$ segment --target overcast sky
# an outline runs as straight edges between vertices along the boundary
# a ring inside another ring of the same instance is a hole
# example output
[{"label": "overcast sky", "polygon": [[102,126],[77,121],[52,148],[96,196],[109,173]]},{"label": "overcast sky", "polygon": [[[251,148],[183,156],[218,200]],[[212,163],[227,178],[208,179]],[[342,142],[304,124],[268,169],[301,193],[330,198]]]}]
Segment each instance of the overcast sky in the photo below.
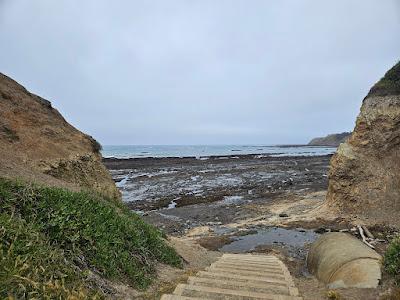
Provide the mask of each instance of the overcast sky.
[{"label": "overcast sky", "polygon": [[394,0],[176,0],[112,0],[0,0],[0,71],[24,85],[27,89],[49,100],[74,126],[98,139],[103,144],[248,144],[304,143],[313,137],[352,129],[363,98],[371,86],[394,64],[400,59],[400,0]]}]

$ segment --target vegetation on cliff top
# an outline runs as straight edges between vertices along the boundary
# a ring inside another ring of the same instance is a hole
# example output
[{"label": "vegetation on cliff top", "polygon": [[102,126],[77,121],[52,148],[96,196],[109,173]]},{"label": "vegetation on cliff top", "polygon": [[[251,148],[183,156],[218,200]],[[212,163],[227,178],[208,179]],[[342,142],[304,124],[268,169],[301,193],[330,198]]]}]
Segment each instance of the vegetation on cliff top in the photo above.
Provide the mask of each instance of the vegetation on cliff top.
[{"label": "vegetation on cliff top", "polygon": [[176,266],[181,266],[181,260],[174,250],[166,244],[158,230],[142,221],[140,217],[130,211],[120,203],[83,192],[77,193],[58,188],[41,187],[36,185],[0,179],[0,298],[12,297],[17,299],[26,298],[66,298],[70,296],[81,298],[104,295],[96,278],[105,278],[120,281],[131,285],[136,288],[143,288],[148,286],[154,276],[154,266],[157,261]]},{"label": "vegetation on cliff top", "polygon": [[379,96],[396,95],[400,95],[400,62],[398,62],[395,66],[388,71],[383,78],[372,87],[368,95],[369,96]]},{"label": "vegetation on cliff top", "polygon": [[313,146],[328,146],[337,147],[342,143],[344,143],[351,134],[351,132],[344,132],[342,133],[334,134],[330,134],[324,137],[320,137],[312,139],[308,144],[308,145]]}]

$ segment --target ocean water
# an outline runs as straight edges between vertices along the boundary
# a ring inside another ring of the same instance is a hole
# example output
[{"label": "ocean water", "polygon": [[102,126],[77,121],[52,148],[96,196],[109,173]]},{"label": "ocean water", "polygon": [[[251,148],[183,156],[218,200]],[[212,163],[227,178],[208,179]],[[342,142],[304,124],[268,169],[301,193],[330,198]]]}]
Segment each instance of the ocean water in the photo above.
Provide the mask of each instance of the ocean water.
[{"label": "ocean water", "polygon": [[243,155],[248,154],[278,156],[320,156],[334,153],[337,149],[333,147],[301,146],[279,146],[257,145],[178,145],[176,146],[170,145],[104,145],[102,152],[103,157],[128,158],[153,157],[161,158],[162,157],[195,157],[199,159],[211,156]]}]

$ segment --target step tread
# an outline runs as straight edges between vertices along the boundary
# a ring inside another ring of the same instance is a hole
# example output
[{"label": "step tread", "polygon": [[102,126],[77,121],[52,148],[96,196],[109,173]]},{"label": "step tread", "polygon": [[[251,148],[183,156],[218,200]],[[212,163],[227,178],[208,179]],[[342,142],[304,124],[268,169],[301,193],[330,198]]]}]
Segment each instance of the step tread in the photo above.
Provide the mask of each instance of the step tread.
[{"label": "step tread", "polygon": [[197,286],[184,284],[179,284],[177,288],[178,290],[178,295],[182,295],[184,293],[190,293],[190,291],[200,292],[206,294],[203,296],[208,296],[207,294],[216,294],[230,296],[236,296],[256,299],[277,300],[298,300],[303,299],[300,297],[287,295],[275,294],[272,293],[270,294],[253,292],[234,290],[218,288],[210,287]]},{"label": "step tread", "polygon": [[245,259],[255,261],[279,261],[279,259],[277,257],[273,256],[257,255],[245,254],[223,254],[222,257],[222,259],[226,258],[241,259]]},{"label": "step tread", "polygon": [[221,263],[234,264],[239,263],[243,264],[252,265],[258,266],[256,265],[265,266],[273,266],[280,265],[278,261],[264,262],[257,262],[245,260],[237,259],[221,259],[217,261]]},{"label": "step tread", "polygon": [[210,271],[215,270],[219,272],[234,274],[251,275],[263,277],[276,277],[285,279],[285,273],[282,271],[278,272],[274,271],[264,272],[260,272],[245,270],[241,270],[226,268],[213,267],[209,267],[205,269]]},{"label": "step tread", "polygon": [[291,289],[287,286],[278,285],[261,283],[247,282],[243,282],[232,280],[233,279],[227,280],[216,279],[193,277],[189,277],[188,284],[195,285],[201,285],[236,290],[245,290],[263,293],[279,293],[290,295]]},{"label": "step tread", "polygon": [[272,283],[289,286],[289,281],[288,283],[286,279],[271,278],[265,277],[243,276],[245,275],[231,274],[224,273],[209,271],[202,271],[198,272],[197,276],[212,277],[224,278],[237,279],[245,281],[252,282]]},{"label": "step tread", "polygon": [[267,267],[259,266],[250,266],[237,263],[238,264],[228,264],[216,262],[210,265],[212,266],[224,268],[241,269],[249,270],[266,271],[283,271],[282,267],[278,265],[279,266],[265,266]]}]

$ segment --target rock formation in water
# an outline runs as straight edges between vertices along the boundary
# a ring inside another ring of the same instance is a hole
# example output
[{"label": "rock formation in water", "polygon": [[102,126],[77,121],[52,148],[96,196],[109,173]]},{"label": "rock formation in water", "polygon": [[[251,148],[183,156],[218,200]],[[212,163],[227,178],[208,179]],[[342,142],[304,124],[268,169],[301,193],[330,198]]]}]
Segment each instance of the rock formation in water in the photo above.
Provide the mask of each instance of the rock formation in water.
[{"label": "rock formation in water", "polygon": [[353,213],[361,217],[368,218],[373,221],[400,226],[400,62],[390,70],[386,74],[379,82],[374,85],[367,96],[363,101],[360,114],[357,119],[355,129],[348,141],[340,146],[337,152],[332,158],[329,178],[329,186],[327,198],[327,204],[332,207],[337,208],[347,213]]},{"label": "rock formation in water", "polygon": [[308,144],[310,146],[326,146],[337,147],[342,143],[344,143],[351,134],[351,132],[342,132],[344,133],[326,135],[328,136],[324,137],[320,137],[312,139]]},{"label": "rock formation in water", "polygon": [[34,181],[49,185],[60,186],[76,190],[82,188],[93,190],[112,198],[120,198],[119,193],[110,175],[101,162],[100,146],[98,142],[91,137],[79,131],[68,123],[57,110],[53,108],[50,102],[29,92],[15,81],[0,73],[0,176],[11,178],[20,178],[24,180]]}]

